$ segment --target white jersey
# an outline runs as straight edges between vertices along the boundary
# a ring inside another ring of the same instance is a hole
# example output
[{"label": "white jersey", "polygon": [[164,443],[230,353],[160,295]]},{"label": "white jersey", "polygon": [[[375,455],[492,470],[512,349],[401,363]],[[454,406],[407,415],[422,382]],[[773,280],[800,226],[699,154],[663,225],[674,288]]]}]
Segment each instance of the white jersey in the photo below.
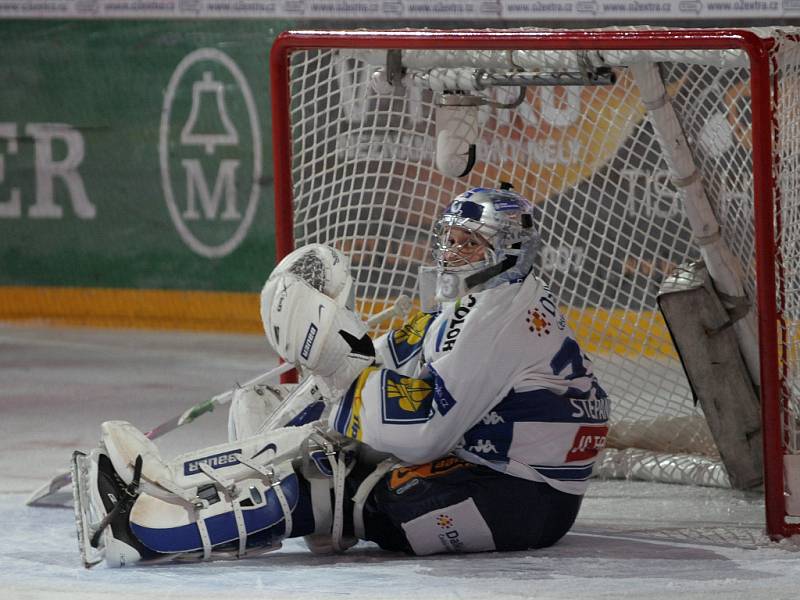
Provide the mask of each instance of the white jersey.
[{"label": "white jersey", "polygon": [[468,295],[442,309],[439,314],[419,313],[402,327],[376,340],[376,350],[384,365],[369,368],[361,374],[331,413],[331,424],[337,431],[410,463],[425,463],[452,451],[462,459],[526,479],[546,482],[562,492],[584,494],[597,453],[605,446],[610,401],[593,374],[591,361],[582,353],[550,290],[532,273],[523,280]]}]

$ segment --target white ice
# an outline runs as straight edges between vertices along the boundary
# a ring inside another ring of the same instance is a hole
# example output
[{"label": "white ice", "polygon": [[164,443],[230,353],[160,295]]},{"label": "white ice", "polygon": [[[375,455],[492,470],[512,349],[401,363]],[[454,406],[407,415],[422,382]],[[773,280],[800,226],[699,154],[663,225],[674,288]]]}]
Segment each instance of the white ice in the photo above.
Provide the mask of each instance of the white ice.
[{"label": "white ice", "polygon": [[[800,545],[770,542],[763,533],[763,501],[759,494],[638,482],[594,481],[573,531],[553,548],[535,551],[421,558],[385,552],[366,542],[338,557],[312,556],[300,542],[289,540],[279,552],[248,560],[117,569],[83,569],[79,559],[71,508],[29,508],[23,503],[32,490],[66,467],[72,449],[90,449],[97,441],[102,420],[126,419],[145,430],[180,413],[188,407],[276,365],[260,336],[73,329],[0,325],[0,599],[106,599],[253,598],[401,600],[539,598],[744,598],[756,600],[796,599],[800,585]],[[164,437],[158,444],[167,455],[225,440],[225,413],[221,410]]]}]

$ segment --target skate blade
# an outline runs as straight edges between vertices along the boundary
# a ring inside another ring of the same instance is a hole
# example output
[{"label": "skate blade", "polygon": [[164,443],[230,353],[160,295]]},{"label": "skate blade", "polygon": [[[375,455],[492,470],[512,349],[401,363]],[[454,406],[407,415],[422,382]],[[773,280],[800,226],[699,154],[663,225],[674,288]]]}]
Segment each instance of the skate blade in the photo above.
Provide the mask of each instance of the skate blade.
[{"label": "skate blade", "polygon": [[[54,506],[62,507],[67,499],[67,494],[58,492],[71,483],[71,472],[65,472],[54,477],[49,481],[38,488],[32,493],[24,503],[28,506],[45,506],[49,507]],[[69,496],[72,495],[70,491]]]},{"label": "skate blade", "polygon": [[97,523],[101,520],[99,516],[92,514],[89,474],[91,465],[91,458],[85,453],[77,450],[73,453],[71,473],[73,485],[73,497],[79,549],[84,567],[88,569],[102,562],[104,555],[104,550],[102,542],[99,548],[92,547],[91,540],[96,530],[92,525]]}]

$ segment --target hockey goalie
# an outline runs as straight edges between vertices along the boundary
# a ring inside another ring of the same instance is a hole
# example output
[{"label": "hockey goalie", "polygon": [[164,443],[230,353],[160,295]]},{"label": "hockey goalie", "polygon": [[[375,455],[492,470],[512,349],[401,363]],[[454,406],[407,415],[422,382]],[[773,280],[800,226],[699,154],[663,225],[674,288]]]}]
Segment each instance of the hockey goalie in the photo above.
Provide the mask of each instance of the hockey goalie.
[{"label": "hockey goalie", "polygon": [[237,391],[230,410],[229,442],[165,461],[154,444],[130,424],[119,421],[103,423],[100,446],[87,455],[76,453],[73,473],[80,546],[87,567],[104,560],[110,565],[256,555],[279,548],[282,539],[303,536],[312,552],[343,551],[360,540],[370,540],[385,549],[416,554],[518,550],[550,546],[564,536],[576,519],[597,453],[604,447],[610,403],[551,293],[534,268],[539,243],[531,203],[505,186],[501,189],[474,188],[456,197],[435,224],[434,266],[420,274],[424,308],[399,328],[373,341],[352,306],[352,282],[346,257],[331,247],[316,245],[300,248],[282,260],[266,282],[261,295],[261,314],[268,343],[283,359],[301,368],[308,377],[297,386],[254,386]]}]

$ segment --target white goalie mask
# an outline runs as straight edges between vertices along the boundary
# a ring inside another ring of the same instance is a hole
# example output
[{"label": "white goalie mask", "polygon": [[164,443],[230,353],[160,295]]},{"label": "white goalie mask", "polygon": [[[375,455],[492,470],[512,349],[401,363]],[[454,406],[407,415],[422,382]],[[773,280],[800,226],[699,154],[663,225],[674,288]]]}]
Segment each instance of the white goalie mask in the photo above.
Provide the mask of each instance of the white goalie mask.
[{"label": "white goalie mask", "polygon": [[533,224],[533,207],[529,201],[509,189],[473,188],[458,196],[446,209],[435,225],[433,256],[436,263],[435,299],[438,303],[453,301],[471,291],[478,291],[523,278],[530,272],[539,249],[540,237]]}]

